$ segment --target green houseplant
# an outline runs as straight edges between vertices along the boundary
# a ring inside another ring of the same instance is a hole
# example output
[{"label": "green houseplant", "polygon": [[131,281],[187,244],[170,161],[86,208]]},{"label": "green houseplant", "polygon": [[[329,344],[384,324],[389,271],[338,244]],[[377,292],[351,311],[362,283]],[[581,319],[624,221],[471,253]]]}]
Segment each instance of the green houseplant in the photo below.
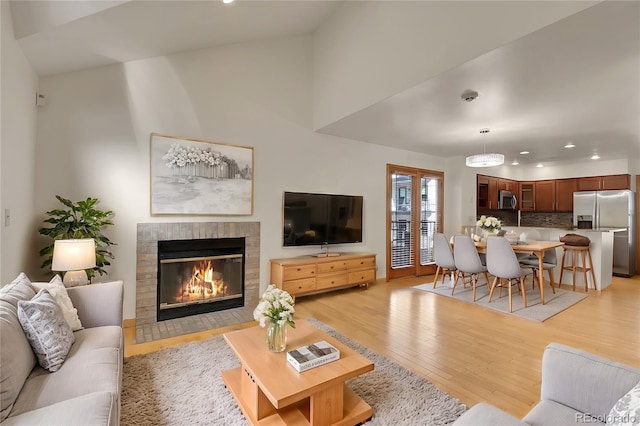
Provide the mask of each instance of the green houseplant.
[{"label": "green houseplant", "polygon": [[109,247],[116,244],[102,233],[102,227],[114,225],[112,218],[115,214],[109,210],[101,210],[95,207],[99,200],[95,198],[88,198],[75,203],[56,194],[56,198],[67,208],[55,209],[45,213],[50,217],[43,221],[54,226],[39,229],[39,234],[51,237],[51,244],[41,249],[39,254],[46,257],[40,268],[51,268],[55,240],[64,239],[94,238],[96,248],[96,267],[85,271],[90,280],[97,274],[103,275],[107,273],[104,269],[114,257]]}]

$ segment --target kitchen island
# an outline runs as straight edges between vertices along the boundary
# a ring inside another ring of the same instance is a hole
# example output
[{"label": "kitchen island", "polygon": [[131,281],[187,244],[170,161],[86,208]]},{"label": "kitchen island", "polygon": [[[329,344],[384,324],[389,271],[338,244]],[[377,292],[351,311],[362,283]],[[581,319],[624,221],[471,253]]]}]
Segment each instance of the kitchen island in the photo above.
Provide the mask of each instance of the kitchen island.
[{"label": "kitchen island", "polygon": [[[522,239],[529,240],[550,240],[557,241],[563,236],[569,233],[572,233],[585,236],[589,238],[591,242],[590,248],[596,282],[594,287],[588,274],[589,289],[602,290],[608,287],[612,283],[613,261],[613,253],[614,231],[618,229],[584,229],[570,230],[559,228],[527,227],[514,227],[506,226],[502,229],[518,233]],[[556,282],[560,281],[561,275],[561,270],[562,248],[556,249],[557,259],[557,265],[553,271]],[[565,271],[562,277],[561,284],[571,285],[572,275],[570,271]],[[584,282],[583,273],[576,274],[576,289],[584,289]],[[565,262],[565,267],[572,261],[568,253]]]}]

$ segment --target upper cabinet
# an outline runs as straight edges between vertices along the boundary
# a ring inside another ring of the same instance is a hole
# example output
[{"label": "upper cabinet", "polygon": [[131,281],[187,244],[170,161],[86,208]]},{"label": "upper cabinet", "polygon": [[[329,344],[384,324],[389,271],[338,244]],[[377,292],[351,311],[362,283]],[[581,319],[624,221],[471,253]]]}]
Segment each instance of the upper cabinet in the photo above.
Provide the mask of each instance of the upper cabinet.
[{"label": "upper cabinet", "polygon": [[555,180],[545,180],[541,181],[535,181],[535,211],[555,211],[556,191]]},{"label": "upper cabinet", "polygon": [[525,211],[535,211],[535,182],[519,182],[519,206],[520,210]]},{"label": "upper cabinet", "polygon": [[577,180],[577,191],[603,190],[613,190],[630,189],[630,175],[626,174],[619,175],[600,176],[579,178]]},{"label": "upper cabinet", "polygon": [[630,175],[626,174],[616,175],[548,180],[532,181],[518,181],[482,175],[477,175],[477,207],[479,211],[498,210],[498,203],[499,191],[505,190],[517,193],[518,209],[524,211],[556,212],[573,212],[573,193],[577,191],[600,190],[613,190],[630,189]]},{"label": "upper cabinet", "polygon": [[568,212],[573,211],[573,193],[577,191],[578,185],[578,179],[557,179],[556,182],[555,192],[556,206],[556,211],[564,211]]},{"label": "upper cabinet", "polygon": [[498,178],[482,175],[477,175],[477,210],[498,210]]},{"label": "upper cabinet", "polygon": [[509,191],[516,193],[518,192],[518,187],[519,189],[518,183],[517,181],[508,179],[498,178],[498,191],[504,190]]}]

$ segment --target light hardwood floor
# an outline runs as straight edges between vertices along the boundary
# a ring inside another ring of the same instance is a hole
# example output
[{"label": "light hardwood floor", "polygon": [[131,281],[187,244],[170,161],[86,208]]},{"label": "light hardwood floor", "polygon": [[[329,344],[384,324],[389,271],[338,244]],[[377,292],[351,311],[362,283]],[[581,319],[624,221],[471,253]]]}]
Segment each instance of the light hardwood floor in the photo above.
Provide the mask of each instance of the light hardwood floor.
[{"label": "light hardwood floor", "polygon": [[[413,285],[432,282],[433,276],[388,281],[380,280],[367,289],[355,288],[317,295],[296,298],[296,318],[313,317],[331,326],[347,336],[430,380],[436,386],[470,406],[481,401],[487,401],[518,417],[523,416],[539,399],[541,358],[544,347],[552,341],[576,347],[640,368],[640,275],[632,279],[615,278],[612,286],[601,292],[591,291],[585,300],[542,323],[510,316],[449,298],[413,289]],[[216,330],[138,345],[134,343],[134,328],[125,327],[125,356],[155,351],[162,347],[203,339],[228,330],[255,325],[250,323],[221,330]]]}]

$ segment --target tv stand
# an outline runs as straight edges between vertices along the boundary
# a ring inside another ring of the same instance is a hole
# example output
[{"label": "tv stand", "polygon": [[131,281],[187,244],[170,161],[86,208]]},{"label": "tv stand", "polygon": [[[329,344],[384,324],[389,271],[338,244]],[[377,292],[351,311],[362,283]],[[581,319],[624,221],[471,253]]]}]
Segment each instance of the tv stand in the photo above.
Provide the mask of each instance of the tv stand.
[{"label": "tv stand", "polygon": [[281,289],[288,291],[295,299],[296,295],[308,294],[335,289],[356,286],[367,286],[376,281],[376,255],[372,253],[341,253],[337,259],[331,256],[335,253],[321,253],[322,257],[315,255],[307,255],[293,258],[271,259],[271,282]]}]

